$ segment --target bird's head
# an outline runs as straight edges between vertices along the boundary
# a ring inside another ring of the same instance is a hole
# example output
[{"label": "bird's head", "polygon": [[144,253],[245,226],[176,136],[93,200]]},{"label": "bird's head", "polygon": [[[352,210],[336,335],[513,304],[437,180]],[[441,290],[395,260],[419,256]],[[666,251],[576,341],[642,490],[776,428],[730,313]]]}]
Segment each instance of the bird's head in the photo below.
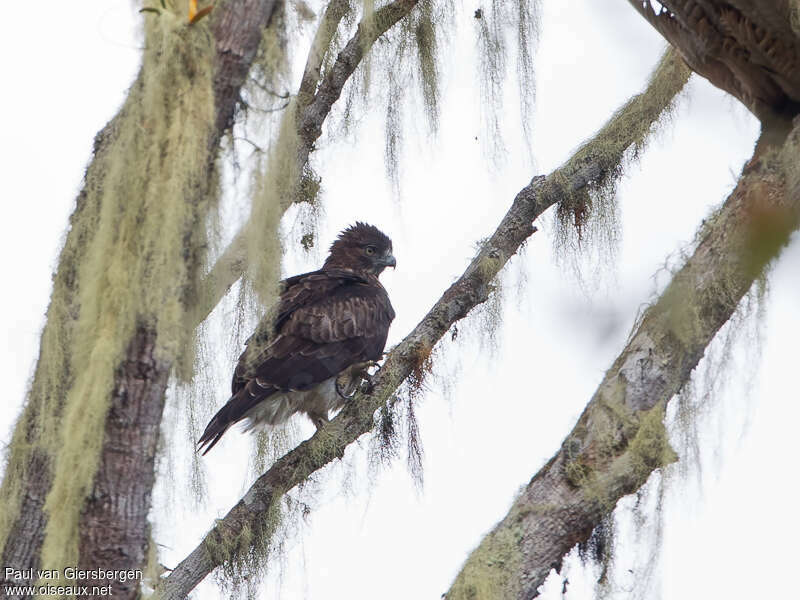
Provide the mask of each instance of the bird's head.
[{"label": "bird's head", "polygon": [[392,253],[392,243],[389,237],[373,226],[360,222],[356,223],[342,231],[330,247],[330,254],[326,260],[323,268],[341,268],[370,273],[378,275],[388,266],[396,267],[396,260]]}]

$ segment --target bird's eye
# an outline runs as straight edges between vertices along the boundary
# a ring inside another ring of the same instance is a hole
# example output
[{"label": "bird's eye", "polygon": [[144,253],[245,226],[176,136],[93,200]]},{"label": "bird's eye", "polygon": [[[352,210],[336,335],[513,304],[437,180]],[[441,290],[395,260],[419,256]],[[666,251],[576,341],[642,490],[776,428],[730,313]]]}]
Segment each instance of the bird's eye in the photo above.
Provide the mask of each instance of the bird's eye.
[{"label": "bird's eye", "polygon": [[371,256],[372,255],[376,252],[376,250],[374,246],[368,246],[365,248],[365,252],[366,254]]}]

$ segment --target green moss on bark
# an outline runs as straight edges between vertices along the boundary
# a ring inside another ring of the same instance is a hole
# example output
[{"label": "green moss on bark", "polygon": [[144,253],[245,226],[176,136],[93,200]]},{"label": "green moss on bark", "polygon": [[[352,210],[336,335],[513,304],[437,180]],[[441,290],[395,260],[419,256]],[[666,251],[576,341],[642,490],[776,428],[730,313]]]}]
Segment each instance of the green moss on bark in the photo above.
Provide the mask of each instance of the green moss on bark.
[{"label": "green moss on bark", "polygon": [[522,563],[520,544],[522,537],[522,531],[508,524],[504,521],[482,541],[480,545],[470,555],[446,596],[446,600],[511,600],[517,598],[520,587],[519,573]]}]

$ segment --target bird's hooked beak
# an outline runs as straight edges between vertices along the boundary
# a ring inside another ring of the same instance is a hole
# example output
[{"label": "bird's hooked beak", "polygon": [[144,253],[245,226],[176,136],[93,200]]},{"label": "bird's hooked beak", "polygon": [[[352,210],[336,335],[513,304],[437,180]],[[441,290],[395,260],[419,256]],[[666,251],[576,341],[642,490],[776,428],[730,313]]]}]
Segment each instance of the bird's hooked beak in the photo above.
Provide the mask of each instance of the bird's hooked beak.
[{"label": "bird's hooked beak", "polygon": [[382,257],[381,262],[385,267],[389,267],[396,268],[396,260],[392,253],[388,253]]}]

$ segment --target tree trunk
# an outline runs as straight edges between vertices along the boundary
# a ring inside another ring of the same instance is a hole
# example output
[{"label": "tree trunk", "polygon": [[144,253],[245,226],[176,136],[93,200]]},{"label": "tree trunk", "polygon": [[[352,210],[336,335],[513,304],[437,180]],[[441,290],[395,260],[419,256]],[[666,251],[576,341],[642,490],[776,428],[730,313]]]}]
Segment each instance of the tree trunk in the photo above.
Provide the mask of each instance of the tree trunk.
[{"label": "tree trunk", "polygon": [[[155,358],[156,340],[154,332],[142,326],[134,336],[125,360],[119,369],[107,419],[101,459],[91,496],[87,500],[80,518],[79,569],[126,570],[142,569],[146,561],[149,542],[148,514],[155,477],[155,460],[169,368],[168,364]],[[113,577],[82,580],[83,585],[104,587],[109,585],[115,597],[138,598],[138,579],[132,579],[122,582]]]},{"label": "tree trunk", "polygon": [[[127,431],[141,433],[134,445],[141,455],[132,458],[142,482],[149,482],[149,489],[137,491],[132,503],[149,502],[153,476],[152,469],[165,388],[170,366],[156,360],[152,354],[156,332],[141,329],[130,343],[130,353],[117,371],[112,402],[97,487],[85,515],[89,520],[81,530],[80,548],[91,556],[103,556],[102,547],[92,549],[93,541],[104,544],[105,532],[91,529],[95,524],[115,522],[117,508],[127,506],[127,481],[103,470],[115,467],[115,443],[110,437],[118,434],[120,410],[131,420],[124,425]],[[44,341],[31,388],[37,388],[37,378],[44,378],[49,370],[58,370],[62,385],[46,398],[29,398],[13,436],[24,439],[17,454],[12,453],[4,478],[4,505],[15,504],[13,513],[4,516],[10,520],[3,543],[2,563],[18,570],[38,569],[47,520],[43,507],[52,483],[52,458],[39,440],[43,420],[57,421],[62,411],[64,398],[73,375],[68,361],[62,365],[49,365]],[[214,80],[216,127],[208,142],[207,163],[210,171],[215,161],[220,140],[233,121],[241,87],[258,49],[263,31],[281,2],[277,0],[247,0],[220,3],[212,13],[211,29],[214,35],[217,62]],[[84,246],[82,238],[94,233],[76,225],[86,208],[86,189],[79,193],[69,231],[54,279],[54,285],[66,288],[67,307],[50,305],[42,339],[57,336],[66,349],[71,347],[70,330],[59,331],[54,311],[66,310],[74,319],[79,309],[76,298],[77,284],[75,266],[81,262],[77,250]],[[116,526],[119,539],[136,540],[131,550],[118,548],[131,558],[140,556],[140,537],[148,531],[145,508]],[[96,136],[93,152],[94,159],[87,169],[87,177],[115,143],[118,115]],[[8,581],[0,573],[0,587],[35,583],[30,579]],[[104,567],[104,562],[89,564],[82,560],[89,567]],[[140,402],[154,402],[153,406],[135,406]],[[151,424],[156,412],[158,416],[154,430]],[[121,489],[114,489],[114,483],[123,484]]]}]

